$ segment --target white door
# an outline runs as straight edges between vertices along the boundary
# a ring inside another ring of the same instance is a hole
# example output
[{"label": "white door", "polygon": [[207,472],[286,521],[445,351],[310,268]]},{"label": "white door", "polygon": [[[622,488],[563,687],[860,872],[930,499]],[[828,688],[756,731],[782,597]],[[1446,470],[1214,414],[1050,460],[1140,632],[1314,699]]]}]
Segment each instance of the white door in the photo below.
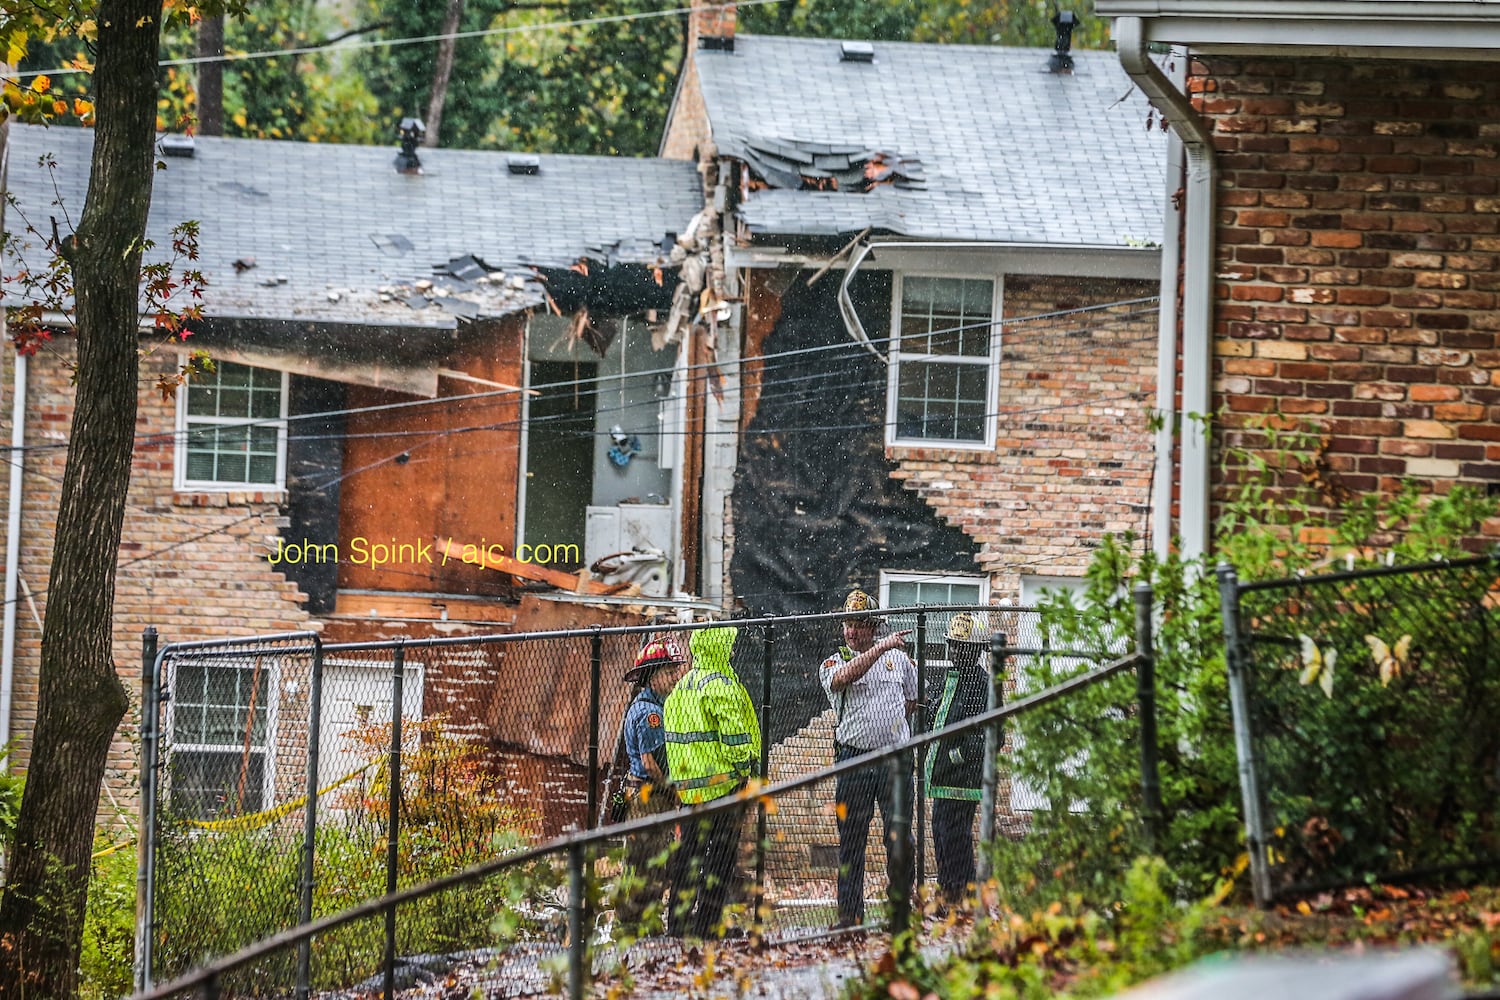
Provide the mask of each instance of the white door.
[{"label": "white door", "polygon": [[[318,786],[322,789],[356,772],[389,751],[392,716],[393,674],[392,663],[364,662],[330,659],[323,664],[321,732]],[[402,700],[403,744],[409,749],[412,745],[407,726],[422,719],[424,674],[421,664],[408,662],[404,664]],[[375,768],[371,766],[363,775],[356,775],[320,802],[320,808],[338,808],[368,783]]]}]

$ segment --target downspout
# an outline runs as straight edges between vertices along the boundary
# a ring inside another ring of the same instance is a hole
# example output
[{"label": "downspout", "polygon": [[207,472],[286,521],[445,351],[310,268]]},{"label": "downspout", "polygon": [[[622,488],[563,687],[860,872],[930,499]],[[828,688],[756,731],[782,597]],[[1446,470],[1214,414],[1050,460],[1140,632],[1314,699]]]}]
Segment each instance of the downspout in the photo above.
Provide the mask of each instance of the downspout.
[{"label": "downspout", "polygon": [[[14,361],[13,408],[6,538],[3,634],[0,638],[0,749],[10,742],[14,678],[14,670],[20,553],[26,395],[28,357],[15,351]],[[8,758],[0,762],[0,769],[8,769]]]},{"label": "downspout", "polygon": [[[1122,67],[1172,127],[1187,156],[1187,175],[1184,189],[1185,235],[1182,256],[1182,401],[1176,417],[1181,420],[1181,450],[1179,535],[1182,555],[1190,559],[1206,553],[1210,542],[1209,477],[1212,362],[1212,298],[1214,275],[1214,151],[1211,133],[1184,93],[1170,81],[1148,54],[1142,17],[1119,17],[1114,22],[1114,35]],[[1170,399],[1175,380],[1170,376],[1171,366],[1162,362],[1158,375],[1158,401]],[[1166,272],[1168,254],[1163,252],[1163,298],[1175,287],[1178,274]],[[1158,441],[1158,449],[1170,446],[1171,427]],[[1157,494],[1157,504],[1170,509],[1171,495]],[[1163,372],[1169,373],[1163,385]]]},{"label": "downspout", "polygon": [[[1161,283],[1162,291],[1158,330],[1157,401],[1150,535],[1153,550],[1158,559],[1167,559],[1173,547],[1173,518],[1174,450],[1178,412],[1176,405],[1178,335],[1181,313],[1176,284],[1182,261],[1182,204],[1175,192],[1183,185],[1186,169],[1185,146],[1175,130],[1168,130],[1168,169],[1165,177],[1162,234]],[[1173,76],[1178,90],[1183,89],[1188,61],[1184,56]]]}]

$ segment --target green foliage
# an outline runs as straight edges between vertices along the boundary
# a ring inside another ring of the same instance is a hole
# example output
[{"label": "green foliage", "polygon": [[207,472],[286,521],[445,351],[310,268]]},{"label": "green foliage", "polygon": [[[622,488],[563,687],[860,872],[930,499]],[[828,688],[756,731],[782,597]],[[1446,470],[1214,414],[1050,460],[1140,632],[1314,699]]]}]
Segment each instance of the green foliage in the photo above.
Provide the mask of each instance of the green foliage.
[{"label": "green foliage", "polygon": [[[161,837],[157,881],[157,975],[178,973],[297,924],[301,888],[302,813],[298,811],[255,830],[232,823],[210,831],[181,820],[169,824]],[[446,736],[440,716],[404,727],[401,827],[395,854],[400,887],[416,885],[527,846],[519,831],[535,827],[535,815],[507,803],[484,761],[480,744]],[[554,934],[564,870],[544,860],[409,902],[398,913],[398,949],[401,954],[440,953]],[[317,832],[312,909],[314,918],[336,913],[386,893],[389,783],[384,754],[390,743],[389,724],[364,726],[348,735],[351,749],[369,762],[369,784],[334,791],[320,800],[324,815]],[[384,918],[360,921],[318,937],[313,946],[313,976],[319,988],[345,987],[374,973],[384,946]],[[266,982],[290,983],[292,955],[288,952],[255,973]]]},{"label": "green foliage", "polygon": [[[654,17],[547,28],[554,22],[585,21],[599,16],[597,8],[580,0],[567,0],[539,8],[496,0],[467,0],[461,31],[501,29],[506,33],[458,40],[441,125],[441,145],[474,148],[521,148],[544,152],[609,155],[654,155],[660,142],[681,56],[684,23],[680,17]],[[426,117],[437,42],[365,50],[357,61],[380,105],[380,118],[392,126],[403,116]],[[377,4],[389,38],[430,36],[442,30],[443,4],[403,5]],[[634,0],[610,10],[611,16],[659,11],[661,7]]]},{"label": "green foliage", "polygon": [[[372,144],[392,134],[378,119],[378,106],[366,83],[341,53],[332,51],[230,61],[223,65],[223,128],[226,136]],[[314,0],[256,0],[241,17],[225,20],[224,37],[226,55],[321,47],[341,26]],[[197,114],[197,68],[168,66],[161,71],[162,96],[159,102],[158,128],[171,129],[191,122]],[[163,59],[178,59],[196,56],[196,30],[187,24],[163,37]]]},{"label": "green foliage", "polygon": [[0,850],[8,854],[14,839],[26,777],[9,768],[9,759],[14,749],[13,741],[0,750]]},{"label": "green foliage", "polygon": [[1057,10],[1072,10],[1082,21],[1072,36],[1074,49],[1100,49],[1108,47],[1108,20],[1094,16],[1092,0],[1061,4],[1051,0],[992,0],[981,4],[972,0],[931,0],[921,5],[897,0],[855,0],[835,5],[813,3],[807,0],[741,8],[740,27],[748,33],[963,44],[1052,47],[1056,35],[1051,20]]},{"label": "green foliage", "polygon": [[[1127,596],[1138,581],[1152,584],[1157,612],[1156,658],[1158,739],[1163,814],[1157,848],[1186,882],[1179,890],[1190,897],[1206,893],[1234,861],[1242,836],[1217,587],[1201,565],[1133,556],[1134,538],[1105,539],[1088,570],[1083,607],[1073,605],[1066,593],[1049,594],[1040,604],[1053,646],[1110,656],[1133,646],[1134,606]],[[1019,841],[1000,841],[996,848],[997,872],[1008,893],[1051,891],[1056,878],[1091,900],[1110,897],[1129,861],[1141,848],[1140,757],[1133,674],[1122,674],[1017,718],[1010,767],[1048,800],[1048,808],[1031,814],[1031,827]],[[1036,691],[1091,665],[1083,664],[1062,672],[1055,662],[1036,658],[1018,662],[1018,686]]]},{"label": "green foliage", "polygon": [[990,997],[1008,1000],[1050,1000],[1065,991],[1069,997],[1108,996],[1144,980],[1189,963],[1215,946],[1212,936],[1205,933],[1207,905],[1179,906],[1172,898],[1177,881],[1160,859],[1142,856],[1131,862],[1115,896],[1103,905],[1089,907],[1077,897],[1064,897],[1029,911],[1002,910],[995,917],[981,920],[963,951],[931,963],[916,949],[898,947],[899,941],[865,978],[852,984],[844,996],[852,998],[899,997]]},{"label": "green foliage", "polygon": [[[1270,769],[1282,768],[1270,794],[1283,831],[1299,831],[1293,868],[1302,877],[1363,845],[1365,862],[1392,866],[1462,860],[1498,836],[1487,775],[1495,773],[1496,739],[1473,719],[1500,712],[1500,675],[1493,652],[1494,610],[1480,610],[1493,575],[1378,578],[1354,587],[1282,591],[1241,613],[1254,627],[1280,636],[1263,648],[1258,725]],[[1106,539],[1088,570],[1084,606],[1074,607],[1066,593],[1050,594],[1040,603],[1052,645],[1108,657],[1133,646],[1132,587],[1146,581],[1154,594],[1159,768],[1163,808],[1156,847],[1182,881],[1177,894],[1194,899],[1243,866],[1243,832],[1217,583],[1211,563],[1133,554],[1135,539]],[[1286,578],[1300,571],[1403,563],[1462,554],[1497,504],[1465,486],[1434,497],[1411,483],[1390,494],[1344,498],[1344,506],[1328,514],[1321,438],[1281,424],[1264,429],[1256,450],[1231,456],[1240,479],[1223,506],[1215,558],[1232,562],[1243,581]],[[1017,900],[1064,885],[1092,901],[1109,898],[1127,859],[1141,847],[1138,728],[1132,679],[1119,676],[1017,718],[1010,767],[1049,800],[1017,841],[997,841],[995,859],[1002,887]],[[1318,688],[1297,684],[1298,634],[1317,636],[1349,673],[1344,693],[1327,699]],[[1394,648],[1403,636],[1427,657],[1386,686],[1370,635]],[[1037,691],[1070,673],[1040,658],[1017,663],[1019,688]]]},{"label": "green foliage", "polygon": [[134,949],[137,861],[133,838],[122,842],[113,841],[103,832],[96,835],[82,944],[80,997],[84,1000],[110,1000],[131,993]]}]

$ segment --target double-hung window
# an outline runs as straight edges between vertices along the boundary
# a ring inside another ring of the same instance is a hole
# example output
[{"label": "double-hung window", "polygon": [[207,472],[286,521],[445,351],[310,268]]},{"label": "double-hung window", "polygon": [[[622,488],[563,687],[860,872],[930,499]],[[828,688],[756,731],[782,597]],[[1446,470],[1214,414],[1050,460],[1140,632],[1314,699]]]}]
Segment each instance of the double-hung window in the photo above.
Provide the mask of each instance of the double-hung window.
[{"label": "double-hung window", "polygon": [[[922,605],[981,605],[989,602],[989,580],[988,576],[952,575],[890,571],[882,570],[880,574],[880,602],[884,608],[911,607]],[[927,617],[927,661],[935,669],[946,669],[948,662],[944,638],[951,615],[946,613],[933,613]],[[899,616],[901,620],[892,620],[891,627],[896,629],[915,628],[915,616]]]},{"label": "double-hung window", "polygon": [[213,370],[193,377],[178,394],[177,486],[181,489],[278,489],[284,486],[287,415],[288,376],[283,372],[220,360]]},{"label": "double-hung window", "polygon": [[988,278],[940,277],[897,275],[887,412],[888,443],[969,448],[993,448],[998,381],[997,377],[1000,337],[995,319],[996,282]]},{"label": "double-hung window", "polygon": [[256,813],[270,805],[273,774],[268,745],[274,729],[275,667],[258,659],[247,663],[179,663],[172,681],[170,774],[172,806],[177,813],[200,819]]}]

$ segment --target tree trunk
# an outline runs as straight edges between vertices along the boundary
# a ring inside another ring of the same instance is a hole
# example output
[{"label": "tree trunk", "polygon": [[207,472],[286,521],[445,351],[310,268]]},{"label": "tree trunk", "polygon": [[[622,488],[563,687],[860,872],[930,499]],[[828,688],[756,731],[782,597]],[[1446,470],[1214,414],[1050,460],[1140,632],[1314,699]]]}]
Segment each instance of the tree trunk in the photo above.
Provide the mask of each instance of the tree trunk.
[{"label": "tree trunk", "polygon": [[422,146],[436,148],[439,144],[440,128],[453,61],[456,40],[453,36],[458,30],[464,7],[464,0],[448,0],[432,82],[424,125],[426,129]]},{"label": "tree trunk", "polygon": [[128,705],[127,694],[113,667],[111,627],[116,564],[130,470],[137,403],[140,245],[150,204],[157,90],[156,68],[163,0],[101,0],[97,10],[97,61],[93,80],[97,120],[90,186],[79,225],[73,263],[78,360],[75,408],[57,518],[42,643],[37,719],[8,884],[0,904],[0,995],[18,1000],[61,1000],[75,996],[95,817],[111,739]]},{"label": "tree trunk", "polygon": [[[198,63],[197,114],[197,129],[200,134],[211,136],[223,136],[223,85],[224,63],[220,61]],[[204,17],[198,26],[197,54],[200,58],[217,59],[224,55],[224,16]]]}]

